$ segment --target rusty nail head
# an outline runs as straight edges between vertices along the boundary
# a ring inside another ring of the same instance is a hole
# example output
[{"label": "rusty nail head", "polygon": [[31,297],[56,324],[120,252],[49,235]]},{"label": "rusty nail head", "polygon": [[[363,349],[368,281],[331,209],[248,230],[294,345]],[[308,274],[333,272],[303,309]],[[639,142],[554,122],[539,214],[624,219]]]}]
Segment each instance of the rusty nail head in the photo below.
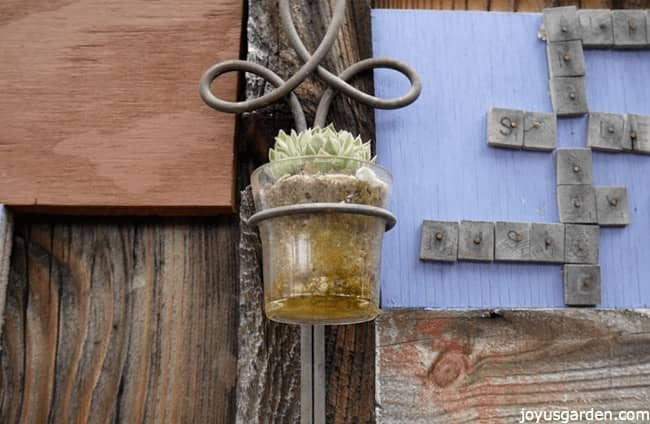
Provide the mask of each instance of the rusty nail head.
[{"label": "rusty nail head", "polygon": [[474,244],[479,245],[481,242],[481,238],[480,236],[476,236],[473,241]]}]

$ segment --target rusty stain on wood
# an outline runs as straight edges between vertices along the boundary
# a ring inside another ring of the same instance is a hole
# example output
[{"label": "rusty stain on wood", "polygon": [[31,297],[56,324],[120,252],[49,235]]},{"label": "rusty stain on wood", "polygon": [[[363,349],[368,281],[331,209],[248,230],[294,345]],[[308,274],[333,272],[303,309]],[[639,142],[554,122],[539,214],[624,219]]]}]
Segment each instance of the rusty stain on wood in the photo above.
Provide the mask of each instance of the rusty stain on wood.
[{"label": "rusty stain on wood", "polygon": [[415,422],[475,422],[508,423],[518,418],[522,407],[542,410],[552,408],[618,410],[634,410],[647,409],[650,396],[650,310],[576,310],[441,311],[404,309],[384,311],[377,321],[377,422],[382,423]]},{"label": "rusty stain on wood", "polygon": [[[0,117],[0,167],[1,172],[0,202],[29,211],[68,213],[203,214],[232,211],[234,207],[234,116],[215,112],[203,104],[198,94],[198,78],[215,61],[239,57],[243,5],[241,0],[160,2],[118,0],[110,3],[94,0],[22,2],[11,0],[0,4]],[[236,95],[236,74],[224,76],[215,86],[221,97],[234,99]]]}]

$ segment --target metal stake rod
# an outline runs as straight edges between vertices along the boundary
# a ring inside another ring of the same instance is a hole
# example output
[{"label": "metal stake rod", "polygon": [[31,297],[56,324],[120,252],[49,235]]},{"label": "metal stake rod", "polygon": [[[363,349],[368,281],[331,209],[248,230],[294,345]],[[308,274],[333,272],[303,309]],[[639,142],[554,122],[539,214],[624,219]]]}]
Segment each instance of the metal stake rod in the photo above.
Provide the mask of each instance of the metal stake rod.
[{"label": "metal stake rod", "polygon": [[[392,109],[403,107],[413,102],[421,93],[421,83],[415,71],[407,65],[397,60],[389,58],[371,58],[362,60],[350,66],[337,76],[324,68],[320,64],[335,42],[345,15],[346,0],[337,0],[332,20],[321,43],[313,54],[308,51],[302,42],[293,23],[288,0],[280,0],[279,5],[281,19],[291,45],[305,63],[286,81],[272,71],[259,64],[241,60],[230,60],[214,65],[205,72],[200,81],[200,95],[207,105],[219,111],[233,113],[249,112],[267,106],[284,98],[288,99],[297,132],[307,129],[307,123],[302,106],[293,90],[311,74],[316,72],[329,86],[320,99],[313,123],[313,127],[321,127],[325,125],[332,100],[338,91],[362,103],[375,108]],[[303,325],[301,329],[301,424],[325,424],[325,337],[324,326]],[[211,89],[211,83],[221,75],[233,71],[249,72],[260,76],[276,88],[258,98],[236,102],[226,101],[215,96]],[[353,87],[346,82],[359,74],[378,68],[386,68],[395,70],[403,74],[409,79],[411,86],[408,92],[400,97],[384,99],[373,96]],[[394,226],[394,218],[389,212],[382,209],[374,210],[362,207],[353,207],[345,213],[358,213],[382,216],[387,222],[388,227]],[[258,220],[265,219],[267,214],[291,213],[296,211],[292,210],[263,211],[250,218]],[[341,207],[336,205],[326,204],[319,207]],[[303,207],[316,207],[313,205],[304,205]]]}]

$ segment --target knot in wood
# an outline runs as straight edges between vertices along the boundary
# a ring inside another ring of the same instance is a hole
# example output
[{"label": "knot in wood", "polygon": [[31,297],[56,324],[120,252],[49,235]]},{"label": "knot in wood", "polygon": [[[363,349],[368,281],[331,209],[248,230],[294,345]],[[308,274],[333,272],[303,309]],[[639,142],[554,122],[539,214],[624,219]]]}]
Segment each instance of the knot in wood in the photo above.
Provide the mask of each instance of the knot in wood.
[{"label": "knot in wood", "polygon": [[443,388],[448,386],[458,379],[464,367],[464,362],[461,354],[455,352],[451,353],[445,353],[434,363],[431,373],[431,377],[436,385]]}]

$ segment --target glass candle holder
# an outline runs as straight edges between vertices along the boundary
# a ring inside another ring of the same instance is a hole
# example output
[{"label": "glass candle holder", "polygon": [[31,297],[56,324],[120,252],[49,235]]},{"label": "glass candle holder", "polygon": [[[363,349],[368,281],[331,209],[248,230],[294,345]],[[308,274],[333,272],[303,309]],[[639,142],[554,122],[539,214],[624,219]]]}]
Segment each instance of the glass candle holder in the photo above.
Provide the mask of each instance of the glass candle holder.
[{"label": "glass candle holder", "polygon": [[[259,228],[263,253],[265,312],[269,319],[290,324],[352,324],[374,319],[379,311],[379,293],[381,250],[386,221],[379,217],[339,212],[320,212],[282,216],[260,221]],[[392,177],[388,170],[371,162],[327,156],[310,156],[275,161],[258,168],[252,175],[252,188],[257,211],[283,206],[308,203],[344,203],[386,207],[392,186]]]}]

